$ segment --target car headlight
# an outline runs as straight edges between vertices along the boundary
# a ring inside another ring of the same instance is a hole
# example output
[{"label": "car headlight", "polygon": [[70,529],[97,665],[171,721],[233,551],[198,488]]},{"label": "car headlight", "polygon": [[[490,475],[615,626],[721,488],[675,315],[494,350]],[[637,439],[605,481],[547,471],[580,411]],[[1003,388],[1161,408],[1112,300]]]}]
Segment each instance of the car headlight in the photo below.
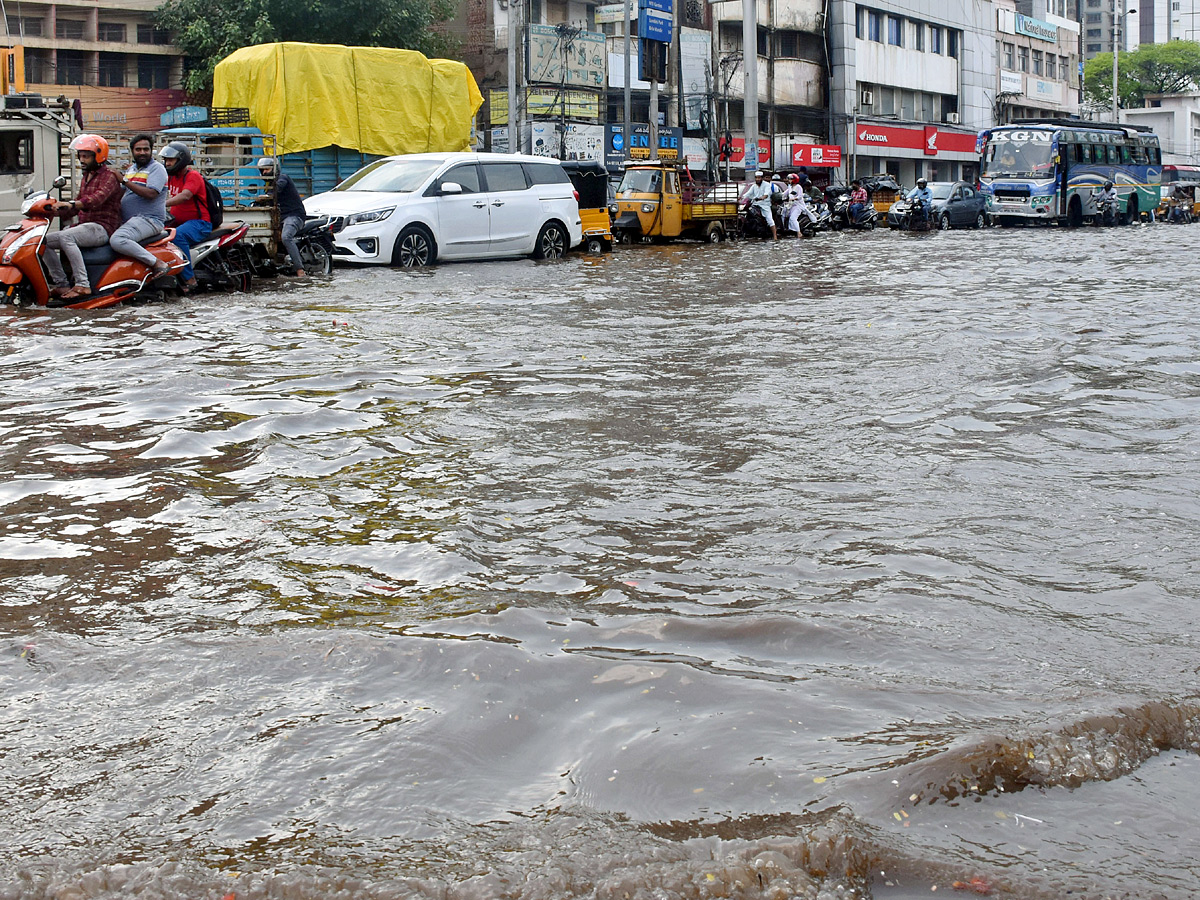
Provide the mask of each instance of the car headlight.
[{"label": "car headlight", "polygon": [[394,212],[395,207],[388,208],[369,211],[350,215],[346,222],[347,226],[351,226],[382,221],[388,218]]}]

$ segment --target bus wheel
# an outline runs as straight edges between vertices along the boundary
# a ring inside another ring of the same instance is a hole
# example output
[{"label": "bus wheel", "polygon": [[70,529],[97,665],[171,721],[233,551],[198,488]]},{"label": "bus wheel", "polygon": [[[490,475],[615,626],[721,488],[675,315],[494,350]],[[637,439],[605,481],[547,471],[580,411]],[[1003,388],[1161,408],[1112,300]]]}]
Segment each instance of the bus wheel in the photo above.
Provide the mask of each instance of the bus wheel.
[{"label": "bus wheel", "polygon": [[1122,225],[1138,223],[1139,219],[1138,201],[1135,195],[1128,200],[1126,215],[1119,221]]},{"label": "bus wheel", "polygon": [[1070,202],[1067,217],[1067,224],[1069,228],[1079,228],[1083,223],[1082,205],[1079,197],[1073,197]]}]

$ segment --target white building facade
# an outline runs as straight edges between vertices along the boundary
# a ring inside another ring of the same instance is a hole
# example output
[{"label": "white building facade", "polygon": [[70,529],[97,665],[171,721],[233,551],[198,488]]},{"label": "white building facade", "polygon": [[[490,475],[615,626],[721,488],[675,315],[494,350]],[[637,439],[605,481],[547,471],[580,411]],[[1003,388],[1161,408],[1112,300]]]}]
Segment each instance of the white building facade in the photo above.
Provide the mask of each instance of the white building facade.
[{"label": "white building facade", "polygon": [[1022,118],[1062,118],[1078,116],[1080,108],[1079,23],[1057,13],[1063,6],[1048,7],[1048,0],[1041,0],[1036,17],[1032,12],[1033,3],[1028,0],[996,0],[997,44],[997,73],[995,114],[998,125]]},{"label": "white building facade", "polygon": [[908,186],[921,176],[934,180],[973,179],[977,173],[976,133],[993,124],[996,87],[996,16],[994,0],[965,0],[952,4],[937,0],[831,0],[829,5],[830,107],[833,143],[841,143],[850,159],[850,177],[887,172]]}]

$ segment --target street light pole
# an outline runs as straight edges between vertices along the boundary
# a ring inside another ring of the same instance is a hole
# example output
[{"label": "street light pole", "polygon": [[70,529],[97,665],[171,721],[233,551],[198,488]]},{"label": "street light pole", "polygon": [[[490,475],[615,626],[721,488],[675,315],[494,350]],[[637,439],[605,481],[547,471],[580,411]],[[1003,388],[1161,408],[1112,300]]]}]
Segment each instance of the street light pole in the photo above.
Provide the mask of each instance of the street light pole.
[{"label": "street light pole", "polygon": [[1119,51],[1118,40],[1119,23],[1118,8],[1120,0],[1113,0],[1113,60],[1112,83],[1112,96],[1113,118],[1114,124],[1119,123],[1118,67],[1118,55]]}]

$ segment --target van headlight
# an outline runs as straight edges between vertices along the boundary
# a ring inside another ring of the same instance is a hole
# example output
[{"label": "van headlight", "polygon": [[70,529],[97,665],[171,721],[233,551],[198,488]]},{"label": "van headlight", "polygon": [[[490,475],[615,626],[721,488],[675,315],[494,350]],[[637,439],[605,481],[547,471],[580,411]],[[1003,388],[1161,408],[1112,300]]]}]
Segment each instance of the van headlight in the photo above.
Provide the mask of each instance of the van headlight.
[{"label": "van headlight", "polygon": [[394,212],[395,207],[380,209],[350,215],[346,222],[347,226],[351,226],[372,223],[382,221],[388,218]]}]

